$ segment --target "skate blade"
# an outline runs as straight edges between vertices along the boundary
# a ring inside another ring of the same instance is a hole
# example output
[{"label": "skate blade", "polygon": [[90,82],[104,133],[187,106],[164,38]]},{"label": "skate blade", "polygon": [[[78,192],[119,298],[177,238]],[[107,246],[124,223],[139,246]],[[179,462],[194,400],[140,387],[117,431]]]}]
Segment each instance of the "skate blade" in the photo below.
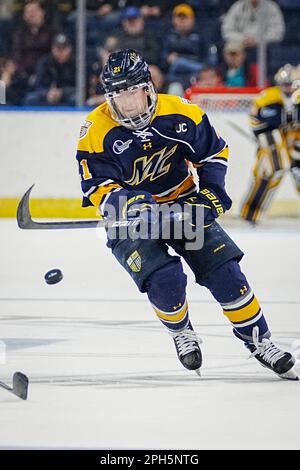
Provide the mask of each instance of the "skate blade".
[{"label": "skate blade", "polygon": [[286,380],[291,380],[298,381],[299,379],[298,375],[297,374],[294,369],[290,369],[290,370],[283,374],[278,374],[279,377]]},{"label": "skate blade", "polygon": [[196,374],[201,377],[200,367],[199,369],[195,369]]}]

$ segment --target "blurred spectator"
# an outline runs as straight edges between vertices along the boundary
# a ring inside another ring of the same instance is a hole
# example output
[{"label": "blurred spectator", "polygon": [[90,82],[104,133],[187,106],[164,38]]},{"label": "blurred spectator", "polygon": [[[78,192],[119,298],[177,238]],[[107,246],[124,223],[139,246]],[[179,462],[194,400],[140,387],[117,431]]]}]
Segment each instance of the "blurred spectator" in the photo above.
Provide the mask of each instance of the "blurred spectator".
[{"label": "blurred spectator", "polygon": [[195,14],[190,5],[182,3],[174,8],[172,14],[172,30],[166,34],[164,41],[165,45],[164,52],[164,56],[169,68],[167,77],[168,81],[171,85],[171,90],[174,90],[174,84],[188,86],[191,75],[199,72],[203,66],[207,56],[207,51],[203,41],[195,27]]},{"label": "blurred spectator", "polygon": [[[76,0],[39,0],[39,2],[44,8],[46,12],[47,18],[48,21],[48,17],[55,22],[60,22],[60,18],[66,15],[72,11],[76,6]],[[13,8],[12,8],[15,18],[17,19],[22,15],[25,5],[31,0],[13,0]]]},{"label": "blurred spectator", "polygon": [[256,47],[259,34],[259,19],[263,19],[264,25],[264,37],[266,42],[278,42],[282,40],[285,32],[285,25],[283,16],[279,6],[273,0],[239,0],[233,4],[223,19],[222,30],[222,34],[224,41],[238,41],[243,43],[244,47]]},{"label": "blurred spectator", "polygon": [[37,0],[32,0],[24,7],[23,20],[19,26],[13,33],[13,58],[17,64],[19,70],[25,72],[30,76],[34,74],[37,63],[42,56],[50,52],[52,35],[52,30],[45,22],[45,10]]},{"label": "blurred spectator", "polygon": [[87,9],[92,10],[98,10],[98,13],[103,16],[117,10],[122,9],[133,6],[141,9],[141,12],[144,17],[155,16],[160,16],[162,12],[166,11],[170,8],[170,4],[174,6],[174,0],[148,0],[146,1],[138,0],[87,0]]},{"label": "blurred spectator", "polygon": [[118,47],[123,49],[130,48],[134,48],[140,52],[149,64],[154,64],[159,66],[160,62],[160,46],[155,34],[145,30],[145,23],[139,8],[132,6],[124,9],[121,14],[121,21],[122,25],[121,30],[116,30],[115,33],[118,38]]},{"label": "blurred spectator", "polygon": [[148,1],[147,4],[142,4],[141,7],[141,13],[145,18],[154,17],[160,17],[162,13],[160,2],[154,2],[154,4],[150,4],[152,3]]},{"label": "blurred spectator", "polygon": [[[97,32],[102,44],[102,39],[108,35],[110,35],[112,30],[119,25],[120,19],[120,8],[124,7],[122,5],[127,3],[126,1],[112,0],[109,1],[105,0],[87,0],[87,10],[94,13],[93,17],[94,17],[95,22],[90,16],[91,28],[100,28],[103,32]],[[121,6],[118,4],[121,3]]]},{"label": "blurred spectator", "polygon": [[[111,1],[103,0],[87,0],[87,9],[97,11],[97,13],[101,16],[106,17],[115,11],[117,11],[119,7],[119,3],[121,3],[117,0],[109,0]],[[123,3],[125,2],[120,2]]]},{"label": "blurred spectator", "polygon": [[118,39],[114,36],[108,36],[103,45],[99,50],[99,61],[93,64],[89,77],[88,82],[88,96],[86,104],[89,106],[94,106],[99,105],[105,101],[104,95],[104,91],[100,83],[100,77],[104,64],[107,62],[109,55],[117,49]]},{"label": "blurred spectator", "polygon": [[253,63],[248,65],[246,58],[246,52],[242,43],[232,41],[225,44],[223,52],[224,61],[221,66],[222,73],[225,85],[231,87],[255,87],[257,82],[257,65]]},{"label": "blurred spectator", "polygon": [[24,104],[28,106],[34,106],[38,105],[47,106],[51,105],[56,106],[75,106],[75,64],[72,53],[72,47],[69,41],[65,35],[59,34],[54,39],[50,54],[41,59],[37,67],[37,73],[35,85],[35,90],[29,93],[24,100]]},{"label": "blurred spectator", "polygon": [[165,88],[165,79],[164,75],[160,69],[156,65],[152,64],[148,66],[151,74],[152,80],[156,89],[159,93],[162,93],[166,91]]},{"label": "blurred spectator", "polygon": [[12,20],[3,18],[2,20],[0,17],[0,57],[6,57],[10,55],[11,45],[11,21]]},{"label": "blurred spectator", "polygon": [[[182,4],[182,0],[162,0],[130,1],[127,2],[127,6],[132,5],[140,6],[143,16],[147,17],[156,16],[170,16],[177,5]],[[194,11],[199,9],[200,5],[199,4],[199,0],[189,0],[188,3],[193,9]]]},{"label": "blurred spectator", "polygon": [[43,0],[46,8],[47,13],[47,17],[50,21],[53,28],[54,28],[58,31],[62,31],[65,28],[69,14],[76,8],[76,0],[51,0],[53,1],[47,0]]},{"label": "blurred spectator", "polygon": [[198,74],[192,86],[185,90],[184,97],[190,100],[193,93],[197,93],[199,88],[216,88],[224,86],[223,81],[222,83],[222,78],[219,72],[215,67],[211,66],[205,66]]},{"label": "blurred spectator", "polygon": [[6,105],[21,105],[27,88],[27,74],[20,72],[18,72],[16,64],[10,59],[2,59],[0,62],[0,80],[5,84],[6,96]]},{"label": "blurred spectator", "polygon": [[202,88],[216,88],[224,85],[223,84],[222,78],[219,72],[215,67],[211,66],[205,66],[199,73],[194,84],[195,87]]}]

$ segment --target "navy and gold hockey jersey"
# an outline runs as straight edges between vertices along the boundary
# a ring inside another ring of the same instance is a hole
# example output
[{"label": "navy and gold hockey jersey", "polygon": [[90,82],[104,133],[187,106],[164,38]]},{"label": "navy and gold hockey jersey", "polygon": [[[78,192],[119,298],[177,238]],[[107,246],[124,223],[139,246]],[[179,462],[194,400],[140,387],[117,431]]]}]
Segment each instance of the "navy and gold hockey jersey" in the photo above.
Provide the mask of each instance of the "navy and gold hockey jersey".
[{"label": "navy and gold hockey jersey", "polygon": [[284,97],[279,87],[274,86],[266,89],[257,97],[253,104],[250,115],[250,124],[255,136],[263,132],[271,131],[290,124],[295,123],[300,121],[300,100]]},{"label": "navy and gold hockey jersey", "polygon": [[186,161],[191,162],[197,169],[201,187],[215,188],[219,185],[223,190],[228,156],[228,147],[224,140],[218,136],[202,109],[177,96],[159,94],[155,113],[148,127],[142,130],[132,130],[120,125],[112,119],[107,103],[102,104],[90,113],[81,129],[77,154],[83,194],[83,206],[95,205],[103,215],[105,204],[112,193],[136,190],[149,192],[158,203],[172,202],[195,192],[196,187],[193,175]]}]

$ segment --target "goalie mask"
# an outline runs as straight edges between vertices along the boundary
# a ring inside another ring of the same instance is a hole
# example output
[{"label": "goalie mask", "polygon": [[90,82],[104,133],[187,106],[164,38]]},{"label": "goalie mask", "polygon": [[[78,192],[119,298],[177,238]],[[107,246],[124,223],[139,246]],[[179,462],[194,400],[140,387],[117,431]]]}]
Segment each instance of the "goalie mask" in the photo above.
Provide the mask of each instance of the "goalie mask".
[{"label": "goalie mask", "polygon": [[105,97],[108,103],[113,119],[122,125],[130,129],[142,129],[148,125],[155,111],[157,96],[151,77],[148,65],[140,54],[132,49],[127,49],[112,53],[104,67],[101,78],[105,93]]},{"label": "goalie mask", "polygon": [[289,97],[299,88],[300,84],[300,70],[295,67],[289,64],[286,64],[278,70],[274,77],[276,85],[280,87],[282,92],[285,96]]}]

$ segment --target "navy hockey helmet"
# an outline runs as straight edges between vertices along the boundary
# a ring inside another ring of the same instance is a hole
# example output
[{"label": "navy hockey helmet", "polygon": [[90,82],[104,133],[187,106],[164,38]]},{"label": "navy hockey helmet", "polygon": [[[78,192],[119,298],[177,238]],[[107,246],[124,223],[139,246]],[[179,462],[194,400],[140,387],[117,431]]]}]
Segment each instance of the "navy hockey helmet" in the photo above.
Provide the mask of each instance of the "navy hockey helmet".
[{"label": "navy hockey helmet", "polygon": [[[109,105],[112,116],[115,120],[126,127],[133,129],[139,129],[148,125],[155,110],[157,95],[151,77],[148,64],[141,55],[135,49],[126,49],[111,53],[103,69],[101,79],[105,92],[105,97]],[[116,98],[124,91],[132,93],[141,88],[145,90],[147,97],[145,108],[140,110],[136,116],[124,116],[118,107]]]},{"label": "navy hockey helmet", "polygon": [[111,53],[105,65],[101,76],[104,88],[106,93],[122,90],[141,83],[146,83],[151,80],[151,76],[148,65],[141,55],[133,49],[127,49]]}]

